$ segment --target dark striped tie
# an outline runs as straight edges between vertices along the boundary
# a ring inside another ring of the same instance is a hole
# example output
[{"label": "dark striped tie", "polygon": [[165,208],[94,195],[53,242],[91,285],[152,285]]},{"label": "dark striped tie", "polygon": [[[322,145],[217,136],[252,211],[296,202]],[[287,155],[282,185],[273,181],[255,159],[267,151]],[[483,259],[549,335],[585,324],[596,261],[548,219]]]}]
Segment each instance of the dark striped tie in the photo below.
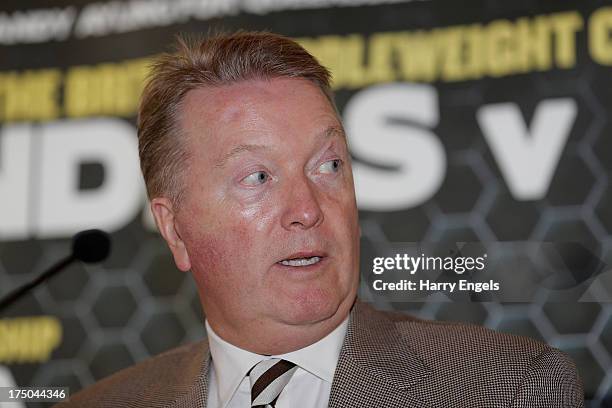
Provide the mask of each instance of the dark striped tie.
[{"label": "dark striped tie", "polygon": [[249,371],[249,377],[251,388],[251,407],[264,408],[275,407],[276,401],[281,392],[297,369],[294,363],[285,360],[277,359],[262,360]]}]

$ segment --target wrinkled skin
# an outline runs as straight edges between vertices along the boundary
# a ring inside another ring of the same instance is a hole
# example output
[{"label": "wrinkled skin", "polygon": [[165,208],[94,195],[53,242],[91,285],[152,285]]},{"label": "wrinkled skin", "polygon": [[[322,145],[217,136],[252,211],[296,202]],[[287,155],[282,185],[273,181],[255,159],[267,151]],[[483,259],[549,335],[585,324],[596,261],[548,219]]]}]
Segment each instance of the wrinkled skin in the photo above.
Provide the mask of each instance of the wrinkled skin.
[{"label": "wrinkled skin", "polygon": [[[180,123],[190,153],[183,175],[187,188],[182,202],[175,206],[165,197],[152,199],[152,209],[160,231],[168,243],[179,269],[192,272],[197,284],[202,304],[211,327],[225,340],[244,349],[263,354],[281,354],[312,344],[333,330],[347,316],[354,301],[358,285],[359,245],[359,227],[350,159],[342,126],[333,108],[318,87],[303,79],[278,78],[269,80],[251,80],[225,86],[191,90],[183,101]],[[295,256],[319,256],[321,261],[311,266],[285,266],[278,262]]]}]

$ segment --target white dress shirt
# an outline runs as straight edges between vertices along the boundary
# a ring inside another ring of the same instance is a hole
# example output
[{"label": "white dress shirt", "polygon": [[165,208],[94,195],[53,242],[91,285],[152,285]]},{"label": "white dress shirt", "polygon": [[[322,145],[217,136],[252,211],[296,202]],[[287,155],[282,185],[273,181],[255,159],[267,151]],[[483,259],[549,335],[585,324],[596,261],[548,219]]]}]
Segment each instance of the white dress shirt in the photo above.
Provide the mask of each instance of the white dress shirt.
[{"label": "white dress shirt", "polygon": [[326,408],[328,404],[333,378],[339,355],[347,331],[348,321],[348,316],[336,329],[319,341],[309,346],[286,354],[270,356],[261,355],[244,350],[233,345],[220,338],[212,329],[207,321],[205,322],[212,359],[209,371],[207,408],[249,408],[251,404],[250,383],[247,373],[254,365],[265,359],[276,358],[284,359],[295,364],[298,368],[278,398],[276,408],[298,407],[303,408]]}]

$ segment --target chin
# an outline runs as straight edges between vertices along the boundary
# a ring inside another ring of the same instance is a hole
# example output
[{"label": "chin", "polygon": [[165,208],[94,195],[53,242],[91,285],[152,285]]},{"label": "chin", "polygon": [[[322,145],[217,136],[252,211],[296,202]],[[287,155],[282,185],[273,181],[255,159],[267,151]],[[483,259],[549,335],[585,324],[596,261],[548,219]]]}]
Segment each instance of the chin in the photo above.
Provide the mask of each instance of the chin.
[{"label": "chin", "polygon": [[288,304],[284,309],[284,313],[287,323],[295,325],[314,324],[333,318],[337,313],[342,303],[342,299],[338,296],[332,296],[329,292],[322,290],[303,292],[296,298],[291,299]]}]

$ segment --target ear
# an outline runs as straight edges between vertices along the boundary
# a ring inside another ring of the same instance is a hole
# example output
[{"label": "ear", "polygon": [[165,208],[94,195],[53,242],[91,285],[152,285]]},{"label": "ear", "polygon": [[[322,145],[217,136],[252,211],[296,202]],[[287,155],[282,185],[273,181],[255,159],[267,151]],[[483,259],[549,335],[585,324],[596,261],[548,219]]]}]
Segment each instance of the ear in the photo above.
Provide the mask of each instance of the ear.
[{"label": "ear", "polygon": [[158,230],[167,243],[173,255],[175,263],[178,269],[185,272],[191,269],[191,265],[185,245],[178,231],[176,215],[171,202],[168,198],[162,197],[151,199],[151,211],[154,217]]}]

